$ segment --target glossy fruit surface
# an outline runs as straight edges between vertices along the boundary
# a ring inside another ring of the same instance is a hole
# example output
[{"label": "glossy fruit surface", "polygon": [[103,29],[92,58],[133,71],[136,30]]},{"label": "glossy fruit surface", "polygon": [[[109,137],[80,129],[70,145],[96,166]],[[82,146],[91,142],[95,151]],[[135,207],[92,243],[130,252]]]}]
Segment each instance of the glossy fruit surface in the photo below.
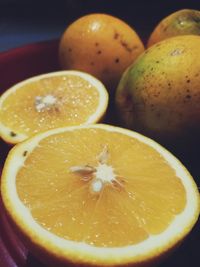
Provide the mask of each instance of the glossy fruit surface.
[{"label": "glossy fruit surface", "polygon": [[169,140],[172,144],[181,138],[192,139],[196,136],[197,138],[200,128],[200,111],[199,107],[200,95],[200,37],[193,35],[189,36],[179,36],[168,39],[154,45],[147,50],[138,59],[124,74],[118,86],[116,97],[116,104],[123,126],[136,130],[153,138],[164,141]]},{"label": "glossy fruit surface", "polygon": [[122,73],[144,50],[142,42],[136,32],[127,24],[123,21],[115,17],[105,14],[89,14],[78,19],[68,26],[61,39],[59,49],[59,57],[61,65],[63,69],[75,69],[90,73],[99,79],[105,84],[109,91],[114,90],[120,78]]},{"label": "glossy fruit surface", "polygon": [[166,17],[161,20],[155,28],[150,37],[148,41],[148,47],[149,47],[156,43],[168,38],[181,35],[200,35],[200,11],[196,10],[188,9],[184,9],[175,12]]}]

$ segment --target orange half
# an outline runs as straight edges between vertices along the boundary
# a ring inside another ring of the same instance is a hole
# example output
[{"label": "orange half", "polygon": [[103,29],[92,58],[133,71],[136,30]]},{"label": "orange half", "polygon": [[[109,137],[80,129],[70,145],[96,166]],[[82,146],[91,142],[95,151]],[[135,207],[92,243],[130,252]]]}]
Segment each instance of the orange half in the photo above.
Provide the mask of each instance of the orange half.
[{"label": "orange half", "polygon": [[51,266],[64,266],[68,264],[90,266],[123,266],[127,264],[134,266],[151,266],[152,262],[156,262],[178,244],[192,229],[199,215],[199,194],[196,184],[184,166],[170,153],[154,141],[134,132],[109,125],[97,124],[93,125],[71,127],[56,129],[40,134],[14,147],[9,154],[5,164],[2,177],[1,190],[4,205],[19,234],[31,251],[43,261]]},{"label": "orange half", "polygon": [[57,71],[59,72],[48,73],[30,78],[15,85],[4,93],[0,98],[0,135],[6,142],[14,144],[22,141],[33,135],[53,128],[94,123],[102,119],[106,111],[108,104],[108,95],[105,87],[101,82],[89,74],[77,71]]}]

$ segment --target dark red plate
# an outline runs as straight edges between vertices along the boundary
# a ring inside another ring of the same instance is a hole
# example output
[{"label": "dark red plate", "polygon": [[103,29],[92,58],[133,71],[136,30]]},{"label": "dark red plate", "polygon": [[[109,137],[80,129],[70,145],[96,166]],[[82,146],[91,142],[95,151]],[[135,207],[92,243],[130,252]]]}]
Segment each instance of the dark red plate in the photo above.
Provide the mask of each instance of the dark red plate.
[{"label": "dark red plate", "polygon": [[[58,57],[57,59],[58,51],[58,40],[53,40],[29,45],[11,50],[0,54],[0,94],[2,92],[14,84],[22,80],[38,74],[59,70]],[[44,265],[37,260],[19,240],[13,231],[7,220],[6,215],[4,212],[2,203],[0,198],[0,267],[44,267]],[[174,254],[164,261],[159,267],[196,267],[200,266],[199,250],[200,246],[200,220],[199,220],[192,232],[180,247],[174,253]],[[185,157],[185,163],[191,172],[195,174],[196,181],[199,182],[197,177],[200,173],[199,168],[199,164],[192,165],[194,155]],[[9,149],[10,148],[1,141],[0,142],[0,170],[3,166],[3,162]],[[196,154],[194,159],[198,159]]]},{"label": "dark red plate", "polygon": [[[10,50],[6,52],[0,53],[0,94],[14,84],[20,81],[33,76],[53,71],[59,70],[58,57],[57,59],[58,49],[58,40],[52,40],[28,45]],[[4,212],[2,202],[0,197],[0,267],[39,267],[43,266],[35,258],[31,256],[29,252],[26,248],[21,242],[15,234],[12,229],[7,220],[6,215]],[[10,148],[10,147],[0,140],[0,173],[3,166],[4,160]]]}]

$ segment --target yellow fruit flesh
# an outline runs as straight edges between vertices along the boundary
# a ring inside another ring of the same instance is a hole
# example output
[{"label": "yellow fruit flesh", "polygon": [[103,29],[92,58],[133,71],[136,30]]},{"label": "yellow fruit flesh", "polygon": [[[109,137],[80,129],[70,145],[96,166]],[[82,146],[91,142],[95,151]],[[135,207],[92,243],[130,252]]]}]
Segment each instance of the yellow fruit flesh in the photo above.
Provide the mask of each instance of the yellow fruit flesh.
[{"label": "yellow fruit flesh", "polygon": [[[39,80],[28,83],[24,85],[6,98],[0,112],[0,120],[6,127],[10,128],[15,132],[28,135],[54,128],[71,125],[78,125],[84,123],[88,118],[91,115],[96,111],[99,101],[99,93],[91,84],[82,78],[74,75],[58,76],[38,79]],[[48,102],[45,103],[45,98]]]},{"label": "yellow fruit flesh", "polygon": [[[109,247],[135,244],[146,239],[151,235],[160,233],[165,230],[177,214],[181,213],[186,204],[186,195],[184,187],[175,172],[161,156],[152,148],[134,139],[119,133],[107,132],[100,129],[80,129],[73,132],[61,133],[46,138],[40,142],[38,147],[27,158],[23,167],[17,174],[17,191],[21,200],[30,210],[35,220],[45,228],[59,236],[70,240],[83,241],[92,245]],[[112,167],[118,183],[107,182],[99,192],[95,193],[91,185],[93,180],[88,178],[91,174],[78,173],[71,171],[71,167],[87,165],[94,167],[98,166],[98,157],[106,145],[108,152],[106,165]]]}]

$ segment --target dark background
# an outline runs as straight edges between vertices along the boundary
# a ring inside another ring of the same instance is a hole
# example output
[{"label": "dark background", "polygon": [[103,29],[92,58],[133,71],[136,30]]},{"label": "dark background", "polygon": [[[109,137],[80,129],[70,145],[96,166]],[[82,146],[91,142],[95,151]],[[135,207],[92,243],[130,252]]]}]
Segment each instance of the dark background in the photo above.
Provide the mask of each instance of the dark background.
[{"label": "dark background", "polygon": [[62,33],[68,24],[77,18],[85,14],[96,12],[101,12],[111,14],[124,20],[134,27],[143,40],[146,40],[156,24],[164,17],[171,13],[183,8],[200,9],[200,0],[178,0],[162,0],[158,1],[150,0],[137,0],[139,1],[131,0],[100,0],[102,1],[96,0],[0,0],[0,51],[4,51],[14,47],[20,46],[24,44],[45,40],[59,38]]},{"label": "dark background", "polygon": [[[77,18],[83,15],[96,12],[101,13],[107,13],[118,17],[124,20],[133,27],[144,41],[146,40],[153,29],[160,20],[166,16],[180,9],[188,8],[200,10],[200,0],[161,0],[157,1],[149,0],[128,0],[100,0],[11,0],[0,0],[0,52],[2,52],[22,45],[40,41],[54,39],[58,39],[61,35],[68,24]],[[199,252],[200,244],[200,219],[187,239],[174,254],[161,264],[160,267],[196,267],[200,266]],[[4,253],[5,243],[9,241],[2,222],[0,226],[0,267],[5,267],[1,264],[1,260],[7,257],[6,260],[11,267],[15,266],[22,267],[22,264],[12,263],[10,256]],[[45,267],[30,254],[26,258],[23,254],[21,257],[25,262],[24,267]],[[21,256],[17,254],[13,256],[15,261]],[[0,71],[1,77],[6,77],[5,72]],[[1,241],[4,233],[6,240]],[[18,75],[17,69],[12,74]],[[16,245],[11,238],[11,245]],[[15,250],[20,249],[18,243]],[[4,71],[5,63],[2,67]],[[199,172],[199,162],[198,164],[198,174]],[[9,71],[7,75],[11,75]],[[197,155],[197,160],[200,160]]]}]

